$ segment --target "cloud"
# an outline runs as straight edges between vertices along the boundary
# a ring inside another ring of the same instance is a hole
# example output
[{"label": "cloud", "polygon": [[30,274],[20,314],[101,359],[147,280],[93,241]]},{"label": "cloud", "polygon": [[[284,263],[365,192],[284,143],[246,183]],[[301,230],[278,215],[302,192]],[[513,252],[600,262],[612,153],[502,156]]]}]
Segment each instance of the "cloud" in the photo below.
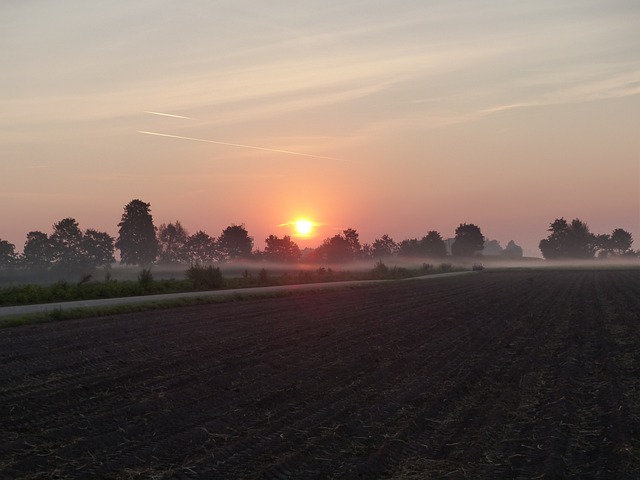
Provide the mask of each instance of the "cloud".
[{"label": "cloud", "polygon": [[180,119],[195,120],[195,119],[190,117],[172,114],[159,112],[149,111],[145,111],[142,113],[144,113],[161,116],[176,118]]},{"label": "cloud", "polygon": [[336,160],[341,160],[336,158],[312,154],[286,150],[242,144],[211,140],[168,134],[146,131],[139,131],[138,133],[155,136],[165,137],[192,141],[210,143],[219,145],[236,147],[250,149],[258,150],[276,153],[280,153],[290,155],[309,157],[321,159]]}]

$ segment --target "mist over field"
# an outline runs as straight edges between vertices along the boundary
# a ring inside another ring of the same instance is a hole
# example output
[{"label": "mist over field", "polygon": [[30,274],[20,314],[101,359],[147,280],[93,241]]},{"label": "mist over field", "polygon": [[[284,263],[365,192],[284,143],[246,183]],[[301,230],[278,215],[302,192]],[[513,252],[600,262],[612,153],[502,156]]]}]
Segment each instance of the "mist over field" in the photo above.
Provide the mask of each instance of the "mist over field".
[{"label": "mist over field", "polygon": [[[442,258],[404,257],[393,256],[362,260],[358,260],[342,263],[278,262],[262,260],[233,261],[220,263],[214,262],[210,264],[219,268],[225,278],[256,277],[264,270],[270,276],[290,275],[292,279],[301,272],[343,273],[348,272],[363,273],[370,272],[381,262],[390,269],[397,268],[418,271],[423,270],[425,274],[433,273],[428,270],[441,269],[471,270],[475,266],[480,265],[486,269],[524,269],[593,268],[598,269],[640,267],[640,259],[629,257],[598,258],[583,260],[562,259],[554,260],[546,260],[535,257],[525,257],[518,259],[507,259],[496,256],[465,258],[448,257]],[[78,282],[83,276],[77,273],[71,274],[59,273],[45,274],[35,271],[24,270],[0,274],[0,285],[22,284],[26,283],[45,284],[59,281]],[[129,266],[115,263],[107,267],[96,268],[91,274],[91,281],[102,281],[106,279],[128,281],[136,281],[142,269],[138,266]],[[180,265],[159,264],[149,267],[154,279],[184,279],[189,265]]]}]

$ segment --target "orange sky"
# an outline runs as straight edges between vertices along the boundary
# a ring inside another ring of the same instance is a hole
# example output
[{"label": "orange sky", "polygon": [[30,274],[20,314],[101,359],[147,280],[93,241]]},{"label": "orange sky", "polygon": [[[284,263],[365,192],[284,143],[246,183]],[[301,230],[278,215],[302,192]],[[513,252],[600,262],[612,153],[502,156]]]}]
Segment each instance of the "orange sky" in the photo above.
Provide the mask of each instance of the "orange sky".
[{"label": "orange sky", "polygon": [[[477,223],[486,237],[505,243],[513,239],[530,254],[539,255],[537,244],[554,218],[583,219],[594,233],[609,233],[618,226],[632,232],[640,249],[640,141],[637,130],[640,107],[640,4],[621,0],[513,2],[490,0],[486,2],[384,1],[263,4],[249,1],[166,3],[160,7],[152,1],[95,3],[64,0],[57,2],[17,2],[4,7],[0,25],[5,47],[0,52],[4,72],[0,80],[0,197],[0,235],[21,250],[28,230],[51,231],[52,224],[71,215],[85,228],[98,228],[115,236],[124,204],[135,198],[150,202],[156,225],[178,220],[191,232],[201,229],[215,237],[229,224],[243,222],[261,250],[266,236],[292,233],[279,225],[303,215],[320,224],[315,238],[299,242],[301,247],[318,245],[322,239],[350,226],[368,243],[386,233],[398,241],[436,231],[449,238],[460,223]],[[143,131],[186,138],[147,135]]]}]

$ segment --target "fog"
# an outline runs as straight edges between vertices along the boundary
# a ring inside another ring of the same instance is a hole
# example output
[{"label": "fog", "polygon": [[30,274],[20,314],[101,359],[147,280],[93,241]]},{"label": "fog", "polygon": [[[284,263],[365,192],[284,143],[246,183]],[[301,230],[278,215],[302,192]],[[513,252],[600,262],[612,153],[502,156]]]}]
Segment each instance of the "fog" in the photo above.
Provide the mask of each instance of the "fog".
[{"label": "fog", "polygon": [[[525,257],[518,259],[507,259],[496,256],[465,258],[448,257],[431,259],[422,257],[387,257],[354,261],[343,263],[285,263],[266,261],[245,261],[216,263],[212,265],[219,267],[226,278],[235,278],[248,275],[257,276],[263,268],[271,275],[294,274],[300,272],[315,272],[321,269],[336,272],[367,272],[372,270],[380,261],[390,269],[395,267],[413,270],[422,270],[426,264],[437,270],[441,265],[446,265],[453,269],[471,270],[474,265],[482,265],[486,270],[497,269],[525,269],[586,268],[608,268],[619,267],[624,268],[635,267],[640,268],[640,259],[622,257],[606,259],[566,260],[546,260],[534,257]],[[155,265],[150,268],[156,279],[172,278],[179,279],[184,278],[188,265]],[[136,280],[141,268],[117,265],[111,269],[111,279]],[[99,272],[94,279],[99,280]]]},{"label": "fog", "polygon": [[[400,268],[411,270],[414,275],[434,273],[444,270],[472,270],[474,265],[481,265],[488,271],[495,269],[538,269],[583,268],[593,269],[612,268],[640,268],[640,258],[626,257],[612,257],[604,259],[599,258],[579,260],[548,260],[532,257],[525,257],[517,259],[507,259],[497,256],[466,258],[448,257],[432,259],[421,257],[390,257],[353,261],[345,263],[283,263],[258,260],[254,261],[213,263],[220,268],[224,278],[257,277],[263,269],[271,276],[298,275],[302,272],[347,273],[365,273],[373,270],[380,261],[389,269]],[[127,266],[115,263],[109,267],[97,268],[90,275],[77,273],[65,274],[61,272],[39,272],[20,269],[18,270],[0,272],[0,286],[31,284],[49,284],[61,281],[72,283],[83,281],[101,282],[107,279],[121,281],[136,281],[143,268],[139,266]],[[152,277],[157,280],[175,279],[181,280],[186,278],[187,265],[174,265],[159,264],[151,266]],[[329,274],[326,279],[331,279]]]}]

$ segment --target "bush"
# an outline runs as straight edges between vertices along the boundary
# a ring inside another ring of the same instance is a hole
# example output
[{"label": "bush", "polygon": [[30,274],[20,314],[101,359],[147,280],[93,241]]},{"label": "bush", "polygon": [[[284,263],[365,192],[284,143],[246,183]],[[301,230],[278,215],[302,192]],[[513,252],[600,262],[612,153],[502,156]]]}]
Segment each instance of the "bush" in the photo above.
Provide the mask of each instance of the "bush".
[{"label": "bush", "polygon": [[372,271],[372,275],[376,278],[385,278],[387,277],[389,272],[389,268],[381,261],[383,260],[379,260],[375,265]]},{"label": "bush", "polygon": [[223,277],[220,268],[212,266],[212,265],[204,267],[196,264],[191,266],[186,272],[186,278],[192,283],[194,288],[202,290],[220,288],[223,284]]},{"label": "bush", "polygon": [[388,278],[393,279],[402,279],[411,278],[414,276],[412,272],[408,269],[403,267],[397,267],[395,266],[389,271]]},{"label": "bush", "polygon": [[258,277],[259,281],[259,283],[264,284],[265,284],[268,282],[269,278],[268,272],[266,269],[262,268],[259,273]]},{"label": "bush", "polygon": [[144,287],[148,287],[153,281],[153,276],[150,268],[146,269],[143,269],[138,276],[138,283]]}]

